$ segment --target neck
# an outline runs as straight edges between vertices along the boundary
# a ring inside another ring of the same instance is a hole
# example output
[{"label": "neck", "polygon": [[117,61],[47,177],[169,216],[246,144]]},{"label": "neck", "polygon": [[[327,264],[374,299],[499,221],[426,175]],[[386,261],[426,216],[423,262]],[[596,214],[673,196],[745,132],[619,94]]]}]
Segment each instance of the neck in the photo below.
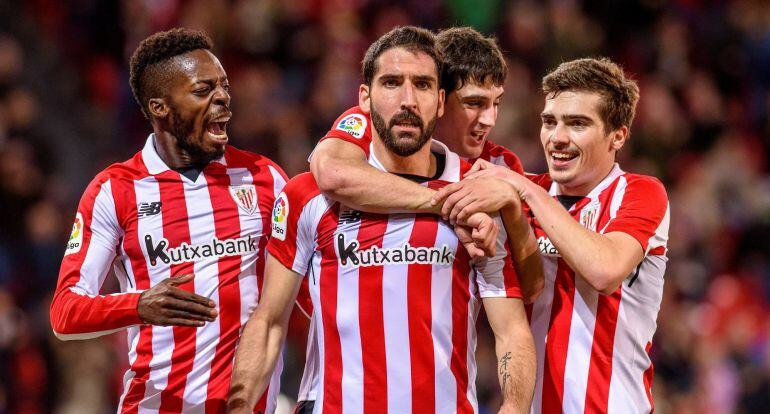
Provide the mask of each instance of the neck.
[{"label": "neck", "polygon": [[162,131],[154,127],[154,142],[155,148],[159,156],[168,167],[173,170],[196,166],[200,166],[207,163],[195,159],[185,150],[180,147],[177,139],[174,135],[167,131]]},{"label": "neck", "polygon": [[580,184],[575,185],[563,184],[559,184],[557,183],[559,194],[569,196],[586,196],[604,180],[610,173],[614,167],[614,162],[602,168],[602,174],[597,174],[596,178],[590,181]]},{"label": "neck", "polygon": [[385,169],[391,173],[404,174],[408,174],[425,177],[432,177],[436,172],[436,161],[435,157],[430,150],[430,140],[414,154],[407,156],[400,156],[394,153],[387,148],[376,133],[373,134],[373,150],[375,155]]}]

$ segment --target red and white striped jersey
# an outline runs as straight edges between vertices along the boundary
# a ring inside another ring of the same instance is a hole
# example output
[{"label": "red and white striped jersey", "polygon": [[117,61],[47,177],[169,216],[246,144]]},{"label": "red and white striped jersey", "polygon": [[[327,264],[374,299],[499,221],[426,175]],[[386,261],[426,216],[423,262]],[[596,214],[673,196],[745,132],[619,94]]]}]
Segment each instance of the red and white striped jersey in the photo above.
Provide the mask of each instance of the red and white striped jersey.
[{"label": "red and white striped jersey", "polygon": [[[57,287],[51,308],[51,321],[55,333],[62,339],[90,338],[128,328],[129,367],[124,377],[124,391],[120,399],[119,412],[158,412],[211,413],[224,411],[235,348],[243,325],[255,307],[262,280],[270,214],[274,200],[285,184],[287,176],[269,159],[228,146],[222,158],[207,165],[194,181],[168,168],[155,151],[154,138],[151,134],[143,150],[128,161],[110,166],[95,177],[81,199],[72,233],[62,263]],[[219,314],[216,320],[199,328],[143,325],[138,316],[137,306],[140,294],[164,279],[194,272],[194,282],[179,286],[215,301]],[[280,367],[268,391],[261,399],[259,411],[273,412],[279,387]],[[120,283],[121,293],[101,296],[99,291],[112,264]]]},{"label": "red and white striped jersey", "polygon": [[[433,214],[372,214],[352,210],[321,195],[312,175],[307,172],[292,179],[277,200],[273,214],[273,233],[267,250],[286,266],[308,278],[310,295],[312,299],[319,360],[319,385],[316,391],[314,413],[356,412],[435,413],[457,412],[468,413],[478,412],[475,388],[476,318],[482,297],[522,297],[509,257],[501,246],[507,238],[503,231],[498,241],[498,256],[472,262],[449,224]],[[445,167],[439,176],[424,185],[438,186],[457,181],[470,166],[437,141],[432,141],[433,152],[445,154]],[[371,151],[369,161],[375,167],[385,170]]]},{"label": "red and white striped jersey", "polygon": [[[656,326],[656,320],[662,299],[669,224],[669,207],[664,186],[655,178],[623,172],[617,164],[608,176],[585,197],[577,201],[569,210],[574,219],[590,230],[600,233],[623,232],[632,236],[641,244],[645,255],[641,263],[612,295],[601,295],[567,265],[536,219],[531,220],[544,261],[545,288],[531,308],[531,326],[537,350],[537,378],[532,413],[646,413],[654,410],[650,388],[653,376],[653,368],[648,353]],[[547,174],[529,177],[554,195],[558,195],[557,186]]]}]

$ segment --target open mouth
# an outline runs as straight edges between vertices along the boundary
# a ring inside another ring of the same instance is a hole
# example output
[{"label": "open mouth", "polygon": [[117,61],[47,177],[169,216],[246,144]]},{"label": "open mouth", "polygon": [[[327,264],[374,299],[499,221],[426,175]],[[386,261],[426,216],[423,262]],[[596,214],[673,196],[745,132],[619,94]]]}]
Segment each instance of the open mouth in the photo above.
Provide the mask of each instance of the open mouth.
[{"label": "open mouth", "polygon": [[487,134],[486,131],[473,131],[469,134],[473,140],[475,144],[482,144]]},{"label": "open mouth", "polygon": [[222,140],[226,141],[227,139],[226,127],[229,120],[229,116],[227,117],[219,118],[208,122],[206,126],[207,131],[214,139],[218,140]]},{"label": "open mouth", "polygon": [[550,156],[552,161],[552,165],[559,167],[568,165],[572,161],[578,158],[579,154],[575,152],[555,151],[551,151]]}]

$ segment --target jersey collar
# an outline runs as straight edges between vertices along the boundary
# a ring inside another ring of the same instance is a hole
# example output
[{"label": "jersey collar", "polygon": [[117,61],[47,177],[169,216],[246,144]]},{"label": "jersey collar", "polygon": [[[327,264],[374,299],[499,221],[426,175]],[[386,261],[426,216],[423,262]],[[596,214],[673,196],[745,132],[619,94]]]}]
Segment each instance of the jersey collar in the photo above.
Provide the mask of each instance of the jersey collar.
[{"label": "jersey collar", "polygon": [[[432,138],[430,142],[431,148],[431,152],[443,154],[445,155],[445,165],[441,175],[436,179],[441,181],[454,182],[460,181],[462,177],[460,176],[461,164],[459,156],[455,153],[451,152],[443,143]],[[370,143],[369,160],[368,158],[369,164],[378,169],[387,172],[387,171],[381,163],[376,157],[372,142]]]},{"label": "jersey collar", "polygon": [[[151,133],[148,138],[142,151],[142,158],[147,169],[150,174],[155,175],[160,174],[170,169],[163,160],[162,160],[157,152],[154,142],[155,138],[154,133]],[[226,161],[224,156],[212,161],[226,166]]]}]

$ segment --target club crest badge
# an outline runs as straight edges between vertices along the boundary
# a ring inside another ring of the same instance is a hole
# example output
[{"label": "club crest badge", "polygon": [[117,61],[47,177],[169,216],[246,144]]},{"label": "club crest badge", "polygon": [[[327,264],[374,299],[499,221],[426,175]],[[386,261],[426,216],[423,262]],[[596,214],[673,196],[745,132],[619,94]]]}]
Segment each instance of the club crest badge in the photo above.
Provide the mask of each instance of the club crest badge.
[{"label": "club crest badge", "polygon": [[596,232],[597,223],[600,209],[601,206],[600,203],[595,201],[588,204],[581,210],[580,217],[579,221],[581,225],[590,230]]},{"label": "club crest badge", "polygon": [[243,211],[249,215],[253,215],[257,208],[257,196],[255,186],[250,184],[251,185],[246,185],[230,186],[229,189],[230,194],[235,202],[239,207]]},{"label": "club crest badge", "polygon": [[337,125],[336,129],[341,130],[348,133],[354,137],[359,139],[363,137],[367,127],[367,122],[366,118],[362,115],[358,114],[351,114],[342,119]]}]

